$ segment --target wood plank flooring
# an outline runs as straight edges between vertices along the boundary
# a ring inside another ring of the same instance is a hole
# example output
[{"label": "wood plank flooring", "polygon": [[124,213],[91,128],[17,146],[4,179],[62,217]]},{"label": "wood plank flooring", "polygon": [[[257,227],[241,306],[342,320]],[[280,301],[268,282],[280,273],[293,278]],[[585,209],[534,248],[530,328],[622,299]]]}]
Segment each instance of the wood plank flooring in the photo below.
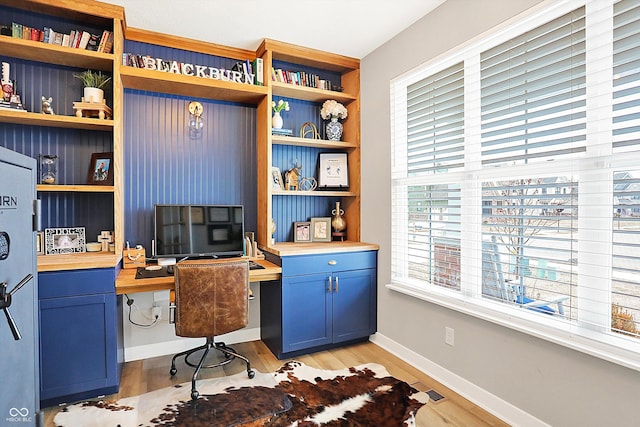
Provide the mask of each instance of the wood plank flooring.
[{"label": "wood plank flooring", "polygon": [[[420,391],[427,391],[432,389],[446,397],[438,402],[431,401],[417,413],[417,426],[432,427],[509,426],[509,425],[454,392],[390,353],[372,343],[368,342],[294,358],[308,365],[324,369],[338,369],[372,362],[384,365],[391,375],[408,383]],[[177,364],[178,373],[172,378],[168,373],[171,363],[171,355],[125,363],[121,379],[120,392],[106,397],[113,400],[136,395],[177,384],[190,381],[193,369],[185,365],[182,358]],[[261,372],[273,372],[288,360],[277,360],[260,340],[232,345],[236,350],[250,359],[253,368]],[[242,362],[236,361],[220,368],[202,370],[201,378],[212,378],[235,374],[244,371]],[[45,427],[54,427],[53,419],[60,407],[45,408]]]}]

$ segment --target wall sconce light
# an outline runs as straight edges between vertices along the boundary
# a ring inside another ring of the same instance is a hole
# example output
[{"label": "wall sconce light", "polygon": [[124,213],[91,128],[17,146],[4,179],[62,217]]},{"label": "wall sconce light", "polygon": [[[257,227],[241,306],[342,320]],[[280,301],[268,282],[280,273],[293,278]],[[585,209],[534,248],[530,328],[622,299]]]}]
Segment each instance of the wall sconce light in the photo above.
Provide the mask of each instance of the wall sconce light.
[{"label": "wall sconce light", "polygon": [[195,138],[201,134],[204,124],[204,120],[202,117],[203,111],[203,107],[201,103],[196,101],[191,101],[188,106],[188,110],[190,115],[188,124],[189,132],[190,136]]}]

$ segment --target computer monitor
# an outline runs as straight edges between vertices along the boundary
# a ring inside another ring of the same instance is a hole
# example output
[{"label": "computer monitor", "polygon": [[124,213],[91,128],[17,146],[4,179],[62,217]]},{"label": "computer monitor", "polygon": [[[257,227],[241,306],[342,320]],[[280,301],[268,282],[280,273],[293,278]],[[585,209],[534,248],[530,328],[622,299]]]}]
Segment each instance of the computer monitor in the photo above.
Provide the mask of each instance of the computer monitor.
[{"label": "computer monitor", "polygon": [[244,210],[242,205],[170,205],[156,204],[154,208],[154,246],[153,257],[158,258],[173,258],[178,260],[186,258],[212,258],[242,256],[244,252]]}]

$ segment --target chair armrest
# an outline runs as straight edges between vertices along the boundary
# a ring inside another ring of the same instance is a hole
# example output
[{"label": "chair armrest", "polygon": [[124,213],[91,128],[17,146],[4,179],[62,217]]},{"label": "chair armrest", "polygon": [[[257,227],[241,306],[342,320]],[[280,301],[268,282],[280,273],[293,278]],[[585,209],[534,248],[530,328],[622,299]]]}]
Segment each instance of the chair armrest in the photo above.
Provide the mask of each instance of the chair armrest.
[{"label": "chair armrest", "polygon": [[558,308],[558,315],[565,316],[563,302],[569,299],[569,296],[563,295],[556,298],[552,300],[538,300],[523,304],[523,307],[530,308],[541,307],[554,304],[557,304]]}]

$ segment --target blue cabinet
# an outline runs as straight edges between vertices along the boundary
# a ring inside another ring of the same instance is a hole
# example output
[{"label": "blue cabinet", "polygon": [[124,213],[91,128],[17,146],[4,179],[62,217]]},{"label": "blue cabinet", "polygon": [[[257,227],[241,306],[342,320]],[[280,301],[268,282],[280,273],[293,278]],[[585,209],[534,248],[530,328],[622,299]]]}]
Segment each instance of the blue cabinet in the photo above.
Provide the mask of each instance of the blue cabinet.
[{"label": "blue cabinet", "polygon": [[40,368],[40,398],[42,407],[118,392],[123,359],[122,320],[122,298],[115,295],[115,268],[107,268],[39,273]]},{"label": "blue cabinet", "polygon": [[376,331],[377,271],[377,251],[364,251],[360,252],[310,255],[283,256],[276,260],[282,267],[282,281],[264,283],[261,289],[261,338],[278,358],[284,358],[343,345],[348,343],[365,340]]}]

